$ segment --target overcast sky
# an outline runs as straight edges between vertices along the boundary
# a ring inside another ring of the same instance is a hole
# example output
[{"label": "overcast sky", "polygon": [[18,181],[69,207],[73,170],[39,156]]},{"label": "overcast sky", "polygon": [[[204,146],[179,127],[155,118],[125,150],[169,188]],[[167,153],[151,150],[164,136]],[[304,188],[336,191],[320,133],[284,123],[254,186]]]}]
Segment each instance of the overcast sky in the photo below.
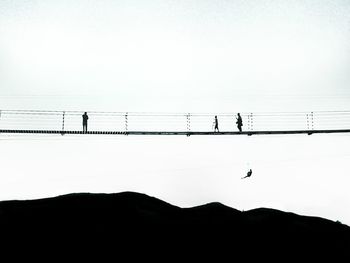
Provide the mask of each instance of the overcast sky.
[{"label": "overcast sky", "polygon": [[[190,207],[216,201],[240,210],[247,210],[260,207],[267,207],[306,215],[323,217],[350,225],[350,197],[349,186],[350,136],[346,134],[301,135],[237,136],[121,136],[29,135],[0,135],[0,157],[1,163],[0,186],[0,200],[25,199],[34,199],[78,192],[112,193],[126,191],[134,191],[144,193],[182,207]],[[252,177],[242,180],[250,167],[253,171]]]},{"label": "overcast sky", "polygon": [[[350,110],[350,1],[330,0],[277,1],[193,0],[39,0],[0,0],[0,110],[11,109],[151,112],[228,112]],[[1,166],[0,200],[44,197],[75,192],[105,192],[134,191],[143,192],[181,206],[191,206],[216,201],[244,210],[259,207],[270,207],[303,214],[322,216],[350,224],[350,214],[344,207],[350,206],[348,168],[350,158],[349,135],[247,136],[136,137],[120,135],[116,137],[15,135],[0,134],[0,158]],[[240,180],[251,167],[254,175],[248,180]]]},{"label": "overcast sky", "polygon": [[350,102],[350,2],[337,0],[292,1],[184,0],[173,1],[167,0],[74,0],[1,0],[0,5],[0,102],[3,109],[27,109],[84,110],[205,112],[220,111],[252,111],[344,110]]}]

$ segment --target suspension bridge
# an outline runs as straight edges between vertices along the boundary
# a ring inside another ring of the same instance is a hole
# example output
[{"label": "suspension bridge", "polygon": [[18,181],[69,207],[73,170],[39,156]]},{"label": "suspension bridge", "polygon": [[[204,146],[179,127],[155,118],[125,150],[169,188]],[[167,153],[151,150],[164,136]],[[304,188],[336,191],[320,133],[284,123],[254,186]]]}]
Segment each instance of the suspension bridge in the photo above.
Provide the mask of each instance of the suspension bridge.
[{"label": "suspension bridge", "polygon": [[[326,111],[304,112],[261,112],[257,113],[249,112],[240,112],[243,122],[242,133],[238,130],[236,122],[237,113],[175,113],[101,112],[93,111],[87,112],[89,118],[87,131],[83,132],[82,116],[84,112],[80,111],[53,111],[31,110],[0,110],[0,133],[43,134],[100,134],[123,135],[184,135],[188,136],[197,135],[257,135],[280,134],[307,134],[309,135],[317,133],[346,133],[350,132],[350,111]],[[217,116],[218,120],[219,131],[214,131],[214,116]]]}]

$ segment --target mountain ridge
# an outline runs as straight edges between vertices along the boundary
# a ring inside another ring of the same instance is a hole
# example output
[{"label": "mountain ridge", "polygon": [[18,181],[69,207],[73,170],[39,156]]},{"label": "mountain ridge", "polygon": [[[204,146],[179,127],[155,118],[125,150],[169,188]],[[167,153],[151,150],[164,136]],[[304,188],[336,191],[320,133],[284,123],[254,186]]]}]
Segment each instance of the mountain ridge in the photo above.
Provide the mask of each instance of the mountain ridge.
[{"label": "mountain ridge", "polygon": [[[9,200],[0,202],[0,229],[3,239],[9,244],[30,244],[34,236],[44,243],[77,246],[97,248],[116,247],[122,251],[132,248],[147,251],[157,248],[169,252],[174,248],[189,252],[189,248],[193,255],[208,250],[210,254],[228,254],[232,251],[248,252],[252,250],[258,252],[268,251],[273,248],[282,253],[289,253],[296,251],[314,256],[318,254],[323,256],[346,255],[350,247],[350,227],[346,225],[323,218],[300,215],[269,208],[259,208],[246,211],[240,211],[218,202],[212,202],[189,208],[182,208],[145,194],[133,192],[122,192],[113,194],[97,193],[75,193],[40,199],[28,200]],[[63,243],[57,242],[64,239]]]}]

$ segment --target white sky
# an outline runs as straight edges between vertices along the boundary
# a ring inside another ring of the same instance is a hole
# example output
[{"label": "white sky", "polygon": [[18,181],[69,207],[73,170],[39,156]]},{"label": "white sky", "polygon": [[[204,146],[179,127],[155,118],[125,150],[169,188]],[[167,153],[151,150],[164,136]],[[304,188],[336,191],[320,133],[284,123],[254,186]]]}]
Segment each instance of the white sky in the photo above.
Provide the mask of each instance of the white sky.
[{"label": "white sky", "polygon": [[215,111],[260,111],[337,110],[346,108],[350,100],[349,84],[350,80],[350,3],[346,1],[236,1],[218,0],[214,1],[198,0],[175,1],[163,0],[148,1],[88,0],[48,0],[44,1],[28,0],[2,0],[0,5],[0,101],[2,108],[13,109],[23,108],[30,109],[142,111],[210,112]]},{"label": "white sky", "polygon": [[[0,0],[0,109],[14,109],[151,112],[231,112],[349,110],[350,96],[350,1],[297,0],[293,1],[163,0],[74,0]],[[242,137],[136,137],[105,138],[79,137],[5,136],[0,137],[0,157],[1,163],[0,200],[43,197],[79,191],[100,192],[114,192],[132,190],[143,192],[181,206],[191,206],[217,200],[238,209],[248,209],[262,206],[325,217],[350,224],[350,214],[345,209],[350,206],[348,167],[350,155],[349,138],[345,136],[326,135],[322,136]],[[253,177],[248,180],[240,180],[249,167],[253,167]]]},{"label": "white sky", "polygon": [[[333,134],[315,135],[245,136],[127,136],[119,135],[115,136],[31,135],[0,135],[0,157],[1,163],[0,186],[0,200],[39,198],[77,192],[114,193],[124,191],[133,191],[145,193],[182,207],[188,207],[217,201],[237,209],[244,210],[260,207],[268,207],[301,214],[323,217],[350,225],[350,200],[349,181],[350,145],[349,134],[340,135]],[[249,168],[253,170],[252,178],[242,180]]]}]

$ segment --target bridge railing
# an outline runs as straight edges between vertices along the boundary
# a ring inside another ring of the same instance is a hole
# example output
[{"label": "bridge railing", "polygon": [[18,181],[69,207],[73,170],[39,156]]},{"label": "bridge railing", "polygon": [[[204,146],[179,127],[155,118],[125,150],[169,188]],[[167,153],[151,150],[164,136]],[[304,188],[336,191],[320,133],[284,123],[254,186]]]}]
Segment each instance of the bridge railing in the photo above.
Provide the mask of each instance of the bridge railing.
[{"label": "bridge railing", "polygon": [[340,129],[349,129],[350,127],[350,112],[344,111],[340,112],[313,112],[313,120],[314,124],[313,128],[316,130]]},{"label": "bridge railing", "polygon": [[[88,126],[88,131],[156,131],[165,132],[169,131],[180,132],[188,131],[197,132],[206,132],[214,130],[214,116],[217,115],[220,131],[227,132],[238,131],[236,123],[236,119],[237,113],[157,113],[113,112],[98,112],[92,111],[87,113],[89,117]],[[247,112],[242,112],[241,114],[243,121],[243,131],[274,131],[309,130],[327,130],[350,129],[350,111],[319,111],[317,112],[261,112],[257,113]],[[67,131],[78,131],[82,130],[82,111],[45,111],[23,110],[0,110],[0,130],[44,130]]]}]

